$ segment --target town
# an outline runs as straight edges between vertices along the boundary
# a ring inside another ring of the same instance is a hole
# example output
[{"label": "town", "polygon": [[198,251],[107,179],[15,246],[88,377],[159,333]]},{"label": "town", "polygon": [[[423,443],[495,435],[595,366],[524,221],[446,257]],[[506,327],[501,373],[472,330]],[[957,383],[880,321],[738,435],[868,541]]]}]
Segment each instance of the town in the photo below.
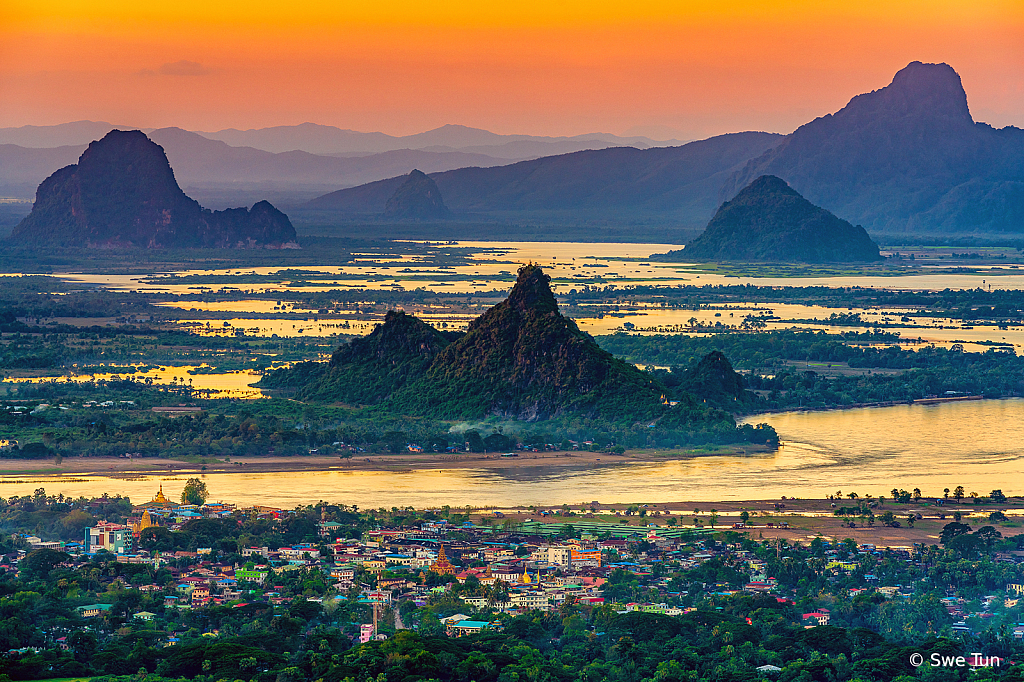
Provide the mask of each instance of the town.
[{"label": "town", "polygon": [[[944,526],[940,544],[885,547],[818,536],[807,543],[751,537],[755,523],[688,527],[665,523],[621,524],[562,516],[562,510],[540,510],[541,521],[513,519],[498,511],[472,522],[460,508],[368,510],[322,503],[289,510],[207,502],[204,482],[192,478],[177,503],[158,490],[151,501],[135,505],[121,496],[74,500],[38,494],[2,502],[4,528],[21,525],[4,543],[2,674],[16,680],[95,674],[185,676],[197,653],[177,658],[172,652],[203,648],[201,664],[251,680],[300,660],[311,667],[311,643],[351,655],[365,647],[387,647],[414,637],[456,640],[474,648],[491,636],[518,641],[529,623],[555,623],[597,641],[623,623],[715,623],[714,629],[732,629],[751,645],[743,658],[751,674],[774,676],[805,664],[795,652],[768,646],[781,631],[828,633],[805,641],[824,650],[872,631],[873,645],[896,647],[924,639],[971,651],[1002,660],[1024,645],[1024,534],[1005,538],[989,524],[975,530],[960,517]],[[266,642],[278,637],[292,658],[253,654],[256,633]],[[249,647],[247,656],[209,653],[217,642]]]}]

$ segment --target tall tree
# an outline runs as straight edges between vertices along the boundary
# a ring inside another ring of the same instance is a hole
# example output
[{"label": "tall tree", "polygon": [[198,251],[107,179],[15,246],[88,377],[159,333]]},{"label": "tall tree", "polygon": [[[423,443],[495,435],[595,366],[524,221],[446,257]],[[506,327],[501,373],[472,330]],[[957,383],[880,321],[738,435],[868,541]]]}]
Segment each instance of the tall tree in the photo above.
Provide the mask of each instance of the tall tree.
[{"label": "tall tree", "polygon": [[197,478],[190,478],[186,483],[181,495],[181,500],[183,504],[197,505],[198,506],[204,504],[209,495],[205,482]]}]

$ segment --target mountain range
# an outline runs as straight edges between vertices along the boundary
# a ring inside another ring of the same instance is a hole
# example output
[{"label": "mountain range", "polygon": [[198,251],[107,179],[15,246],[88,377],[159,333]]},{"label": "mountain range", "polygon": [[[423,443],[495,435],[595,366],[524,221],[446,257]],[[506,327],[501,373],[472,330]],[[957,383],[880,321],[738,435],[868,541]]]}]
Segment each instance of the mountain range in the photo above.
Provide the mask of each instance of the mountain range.
[{"label": "mountain range", "polygon": [[[452,220],[467,224],[542,224],[568,226],[558,234],[575,239],[592,238],[595,227],[613,225],[624,239],[645,239],[654,224],[663,238],[681,243],[706,225],[720,205],[761,175],[776,175],[814,204],[876,235],[906,234],[933,237],[1024,233],[1024,131],[1013,127],[998,129],[973,120],[961,80],[950,65],[914,62],[898,72],[887,87],[853,97],[840,111],[817,118],[787,135],[753,132],[728,134],[686,144],[600,134],[557,138],[498,134],[454,125],[403,138],[310,124],[260,129],[194,133],[171,127],[149,132],[165,149],[183,186],[207,205],[220,208],[270,196],[298,221],[352,225],[396,220],[386,204],[414,168],[430,175]],[[28,198],[41,179],[75,159],[109,124],[80,122],[61,126],[0,129],[0,195]],[[423,226],[422,237],[445,238],[445,228]]]},{"label": "mountain range", "polygon": [[719,197],[723,202],[756,177],[767,174],[777,175],[812,202],[874,232],[948,233],[953,232],[1024,232],[1024,130],[1013,127],[998,129],[973,120],[959,75],[949,65],[914,62],[898,72],[887,87],[854,97],[844,109],[803,125],[770,150],[752,160],[723,187]]},{"label": "mountain range", "polygon": [[[998,129],[973,121],[959,75],[948,65],[914,62],[898,72],[887,87],[854,97],[841,111],[814,120],[786,136],[763,133],[737,133],[662,149],[610,149],[579,152],[489,168],[469,168],[430,173],[452,213],[472,221],[484,218],[524,221],[581,221],[580,238],[586,238],[586,221],[611,220],[639,225],[654,221],[673,222],[682,230],[703,228],[719,206],[761,175],[776,175],[815,204],[875,234],[909,233],[934,236],[1024,232],[1024,131],[1013,127]],[[309,208],[352,218],[379,215],[401,178],[389,179],[327,194],[308,203]]]},{"label": "mountain range", "polygon": [[[213,207],[230,206],[272,193],[286,204],[300,203],[335,189],[405,174],[416,167],[429,173],[470,166],[488,167],[543,156],[614,146],[652,147],[679,143],[604,134],[557,137],[497,134],[465,126],[449,125],[419,134],[403,136],[358,132],[309,123],[242,131],[194,132],[177,128],[141,129],[165,149],[180,182],[195,196]],[[103,122],[82,121],[52,126],[28,126],[0,129],[0,195],[28,199],[42,180],[59,168],[75,162],[88,144],[115,129],[132,129]]]},{"label": "mountain range", "polygon": [[[469,217],[510,217],[527,216],[534,219],[569,220],[612,216],[617,218],[654,217],[702,227],[716,207],[719,188],[750,159],[777,145],[783,136],[766,133],[750,132],[718,136],[676,147],[643,149],[625,148],[586,151],[540,158],[492,168],[472,167],[430,174],[450,211]],[[328,194],[309,202],[307,208],[369,219],[382,213],[387,200],[405,180],[402,176]]]}]

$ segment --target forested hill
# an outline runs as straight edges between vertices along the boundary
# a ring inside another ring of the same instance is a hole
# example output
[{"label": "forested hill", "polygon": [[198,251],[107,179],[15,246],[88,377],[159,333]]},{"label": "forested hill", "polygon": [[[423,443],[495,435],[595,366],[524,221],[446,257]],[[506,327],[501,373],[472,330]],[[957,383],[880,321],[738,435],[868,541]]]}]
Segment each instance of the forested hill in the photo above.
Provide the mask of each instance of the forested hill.
[{"label": "forested hill", "polygon": [[778,177],[766,175],[758,178],[719,208],[703,233],[680,251],[669,252],[668,258],[675,254],[682,259],[756,261],[806,262],[815,263],[874,261],[881,259],[878,247],[861,226],[855,226],[824,209],[812,204]]},{"label": "forested hill", "polygon": [[679,442],[737,442],[778,443],[770,426],[755,432],[746,426],[738,428],[730,412],[740,411],[753,398],[724,358],[712,357],[699,367],[684,388],[678,381],[671,390],[654,375],[613,356],[559,312],[548,276],[535,264],[521,267],[517,281],[507,299],[475,319],[463,335],[441,333],[414,317],[393,310],[369,337],[352,341],[335,352],[330,363],[309,363],[269,373],[260,384],[264,388],[293,389],[302,400],[373,407],[381,414],[453,421],[498,417],[528,422],[582,419],[623,429],[646,426],[677,433]]},{"label": "forested hill", "polygon": [[645,365],[671,366],[674,370],[654,372],[670,388],[683,388],[695,365],[712,353],[720,353],[745,372],[746,387],[761,392],[761,400],[737,404],[733,411],[757,412],[793,408],[833,408],[872,403],[907,402],[952,392],[956,395],[981,395],[987,398],[1024,396],[1024,359],[1002,349],[983,352],[964,352],[963,346],[900,348],[900,337],[895,334],[850,332],[836,336],[820,332],[787,330],[757,333],[727,333],[698,336],[678,335],[646,336],[619,334],[597,338],[601,345],[618,356]]},{"label": "forested hill", "polygon": [[471,323],[466,334],[441,352],[422,377],[393,398],[391,405],[399,411],[445,418],[479,418],[491,414],[528,420],[571,414],[631,422],[656,418],[665,410],[661,403],[666,389],[645,373],[605,352],[570,320],[561,315],[549,284],[550,278],[536,265],[523,266],[508,298]]},{"label": "forested hill", "polygon": [[393,393],[423,374],[434,360],[459,334],[441,332],[413,316],[397,311],[389,311],[383,324],[378,325],[368,337],[357,338],[338,348],[332,356],[329,366],[303,385],[299,393],[299,399],[367,405],[377,404],[390,398]]}]

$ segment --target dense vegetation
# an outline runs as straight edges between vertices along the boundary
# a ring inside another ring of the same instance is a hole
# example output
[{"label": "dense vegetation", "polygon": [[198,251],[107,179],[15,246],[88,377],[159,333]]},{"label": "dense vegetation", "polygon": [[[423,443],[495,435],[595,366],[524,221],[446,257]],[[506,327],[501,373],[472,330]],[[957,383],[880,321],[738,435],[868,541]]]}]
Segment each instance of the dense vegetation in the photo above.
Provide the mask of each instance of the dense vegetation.
[{"label": "dense vegetation", "polygon": [[[326,371],[321,367],[319,375],[307,379],[302,374],[310,367],[301,367],[296,371],[281,373],[288,381],[297,382],[300,387],[297,398],[304,400],[338,402],[361,405],[372,405],[388,400],[394,393],[422,375],[437,356],[459,334],[441,332],[413,316],[390,310],[382,323],[369,336],[355,339],[341,346],[333,353]],[[272,388],[275,373],[270,373],[266,384]]]},{"label": "dense vegetation", "polygon": [[[412,528],[439,517],[460,525],[466,516],[449,511],[363,510],[328,503],[299,507],[275,520],[240,511],[227,518],[190,520],[177,531],[152,527],[141,534],[140,548],[163,553],[163,564],[123,563],[107,552],[77,558],[53,549],[30,549],[18,533],[33,532],[46,539],[73,538],[99,518],[122,522],[132,507],[125,498],[65,499],[37,490],[35,495],[1,500],[0,637],[0,675],[15,680],[102,676],[104,682],[158,682],[164,679],[314,682],[523,682],[527,680],[613,682],[751,681],[759,678],[758,666],[777,666],[776,678],[788,682],[911,682],[915,680],[1021,680],[1019,661],[1024,648],[1009,629],[1020,614],[1016,606],[968,618],[969,630],[955,635],[943,599],[952,593],[966,611],[982,611],[982,598],[1024,578],[1019,564],[994,560],[995,552],[1021,549],[1018,539],[1003,539],[990,525],[973,532],[967,523],[948,523],[938,544],[907,551],[861,552],[852,539],[834,545],[819,537],[806,545],[758,541],[735,532],[681,539],[679,547],[686,564],[638,536],[621,549],[605,551],[608,561],[625,563],[607,573],[604,606],[584,606],[571,598],[555,609],[514,615],[470,607],[459,598],[497,593],[476,580],[394,569],[380,576],[440,588],[423,599],[402,599],[381,610],[379,631],[389,638],[360,645],[354,642],[360,624],[371,622],[370,606],[360,599],[376,578],[360,569],[353,589],[340,591],[327,576],[332,548],[319,537],[316,524],[324,519],[338,523],[337,537],[357,538],[375,528]],[[262,557],[240,557],[240,548],[310,542],[324,557],[295,570],[278,572],[264,585],[240,581],[238,599],[191,609],[171,606],[180,575],[194,569],[266,564]],[[1003,659],[1002,665],[981,668],[914,666],[911,654],[954,656],[978,652]],[[467,612],[494,625],[479,634],[450,640],[439,618]],[[737,592],[749,579],[753,559],[778,581],[775,595]],[[654,601],[690,611],[676,616],[625,610],[625,603]],[[535,541],[507,523],[493,538],[523,551]],[[802,614],[821,609],[830,611],[831,624],[805,629]],[[109,607],[102,617],[85,618],[75,608],[98,603]],[[892,598],[868,588],[873,583],[903,586]],[[693,567],[691,556],[716,554]],[[458,531],[448,540],[468,539]]]},{"label": "dense vegetation", "polygon": [[[953,392],[963,394],[999,397],[1024,395],[1024,360],[1009,352],[992,350],[984,353],[967,353],[955,345],[950,349],[931,347],[908,350],[897,344],[898,338],[887,334],[847,334],[839,336],[815,332],[780,331],[751,334],[719,334],[701,337],[683,335],[661,336],[619,335],[600,337],[599,342],[610,351],[637,363],[685,368],[711,352],[720,351],[737,366],[749,371],[745,376],[747,388],[764,392],[762,401],[738,406],[738,411],[760,411],[790,407],[842,406],[863,403],[913,400]],[[834,375],[842,367],[874,370],[872,374]],[[668,384],[686,371],[675,369],[671,372],[655,372]]]},{"label": "dense vegetation", "polygon": [[490,414],[531,420],[568,415],[580,415],[625,424],[660,417],[663,387],[648,376],[611,355],[559,313],[557,302],[549,286],[550,278],[534,265],[522,268],[510,296],[472,323],[467,333],[442,351],[421,377],[389,402],[392,409],[452,419],[481,418]]},{"label": "dense vegetation", "polygon": [[810,203],[783,180],[770,174],[755,179],[732,199],[722,204],[701,235],[688,244],[685,250],[668,252],[658,259],[689,261],[719,261],[724,260],[826,263],[880,260],[878,246],[873,243],[863,227],[855,226],[824,209]]}]

